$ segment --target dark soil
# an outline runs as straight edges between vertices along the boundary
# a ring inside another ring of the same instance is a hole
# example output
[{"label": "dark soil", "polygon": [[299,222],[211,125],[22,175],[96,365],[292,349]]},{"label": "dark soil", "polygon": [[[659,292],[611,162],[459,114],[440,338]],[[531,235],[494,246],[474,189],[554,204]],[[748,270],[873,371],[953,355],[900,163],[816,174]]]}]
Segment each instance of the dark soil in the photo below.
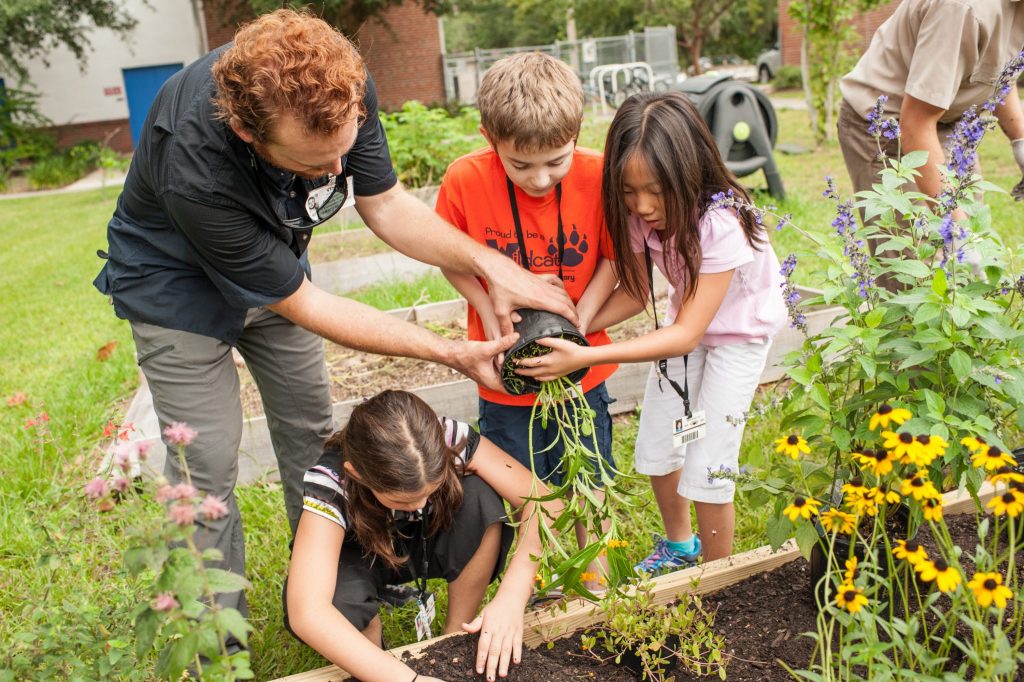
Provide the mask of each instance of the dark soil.
[{"label": "dark soil", "polygon": [[[719,592],[702,597],[704,607],[715,614],[714,630],[726,637],[726,651],[729,656],[727,680],[738,682],[788,682],[793,679],[778,662],[784,662],[795,669],[807,668],[814,650],[814,640],[800,635],[815,630],[816,607],[811,593],[807,562],[798,559],[775,570],[750,577]],[[635,675],[613,663],[600,661],[581,649],[579,634],[557,641],[551,651],[543,646],[531,651],[524,650],[522,663],[509,673],[508,680],[549,681],[590,679],[611,680],[637,680]],[[472,672],[477,638],[466,636],[444,641],[425,649],[425,655],[413,663],[417,672],[447,680],[483,679]],[[970,514],[946,518],[954,543],[971,552],[978,540],[974,516]],[[938,549],[924,528],[917,538],[933,557]],[[718,679],[714,677],[700,677],[674,669],[675,682]],[[964,569],[968,578],[974,570],[964,556]]]}]

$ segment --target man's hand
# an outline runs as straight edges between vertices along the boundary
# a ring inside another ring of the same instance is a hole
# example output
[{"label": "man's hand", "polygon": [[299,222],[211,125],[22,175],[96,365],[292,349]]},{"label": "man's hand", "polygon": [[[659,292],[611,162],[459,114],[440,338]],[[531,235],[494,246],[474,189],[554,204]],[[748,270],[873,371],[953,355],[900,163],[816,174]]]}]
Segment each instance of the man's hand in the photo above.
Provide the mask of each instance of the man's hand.
[{"label": "man's hand", "polygon": [[1017,201],[1024,201],[1024,138],[1012,140],[1012,147],[1014,159],[1022,172],[1022,179],[1011,191],[1011,196]]},{"label": "man's hand", "polygon": [[574,305],[561,283],[555,284],[522,268],[509,258],[495,251],[491,251],[487,262],[481,264],[488,286],[488,292],[503,335],[513,332],[512,312],[518,308],[528,308],[545,310],[561,315],[575,325],[578,321]]},{"label": "man's hand", "polygon": [[479,342],[475,341],[463,341],[455,342],[450,355],[450,360],[446,364],[479,384],[496,391],[507,393],[502,384],[495,362],[495,357],[503,354],[518,340],[518,334],[512,333],[492,341]]}]

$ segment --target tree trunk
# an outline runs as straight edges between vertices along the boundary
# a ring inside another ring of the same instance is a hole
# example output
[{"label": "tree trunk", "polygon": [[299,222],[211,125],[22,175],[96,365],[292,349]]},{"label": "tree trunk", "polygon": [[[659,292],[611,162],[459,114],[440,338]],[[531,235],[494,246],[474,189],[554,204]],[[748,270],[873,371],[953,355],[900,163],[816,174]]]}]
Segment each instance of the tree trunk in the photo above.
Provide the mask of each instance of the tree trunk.
[{"label": "tree trunk", "polygon": [[814,104],[810,80],[809,60],[808,49],[808,42],[805,29],[804,35],[802,37],[800,54],[803,90],[809,118],[816,140],[820,140],[820,133],[818,127],[818,123],[817,112]]}]

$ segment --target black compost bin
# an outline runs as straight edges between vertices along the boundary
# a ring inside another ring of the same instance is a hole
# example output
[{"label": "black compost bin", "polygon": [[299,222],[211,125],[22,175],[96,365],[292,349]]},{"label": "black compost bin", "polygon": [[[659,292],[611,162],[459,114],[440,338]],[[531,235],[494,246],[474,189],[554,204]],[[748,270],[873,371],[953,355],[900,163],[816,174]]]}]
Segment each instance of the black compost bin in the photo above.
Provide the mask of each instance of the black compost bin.
[{"label": "black compost bin", "polygon": [[784,198],[784,186],[772,152],[777,138],[778,122],[774,109],[766,95],[750,84],[734,80],[731,75],[710,75],[691,78],[673,86],[688,95],[709,127],[724,161],[735,176],[743,177],[760,170],[764,171],[769,193],[780,200]]}]

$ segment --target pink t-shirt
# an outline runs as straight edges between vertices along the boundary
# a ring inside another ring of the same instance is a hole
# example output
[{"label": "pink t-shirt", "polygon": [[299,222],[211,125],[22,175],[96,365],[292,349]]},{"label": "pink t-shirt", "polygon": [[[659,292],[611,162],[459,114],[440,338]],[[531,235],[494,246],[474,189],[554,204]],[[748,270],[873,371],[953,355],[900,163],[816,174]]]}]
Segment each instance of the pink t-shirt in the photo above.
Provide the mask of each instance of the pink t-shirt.
[{"label": "pink t-shirt", "polygon": [[[708,346],[767,340],[780,331],[785,323],[787,314],[781,287],[783,283],[779,262],[770,244],[766,241],[756,250],[751,247],[735,214],[729,208],[708,211],[700,223],[700,241],[702,253],[700,273],[709,274],[735,270],[729,288],[717,313],[707,329],[702,342]],[[659,233],[637,216],[630,216],[630,235],[633,251],[643,256],[645,241],[650,249],[652,261],[668,280],[671,286],[666,324],[671,324],[677,315],[688,282],[681,255],[672,254],[667,259]]]}]

